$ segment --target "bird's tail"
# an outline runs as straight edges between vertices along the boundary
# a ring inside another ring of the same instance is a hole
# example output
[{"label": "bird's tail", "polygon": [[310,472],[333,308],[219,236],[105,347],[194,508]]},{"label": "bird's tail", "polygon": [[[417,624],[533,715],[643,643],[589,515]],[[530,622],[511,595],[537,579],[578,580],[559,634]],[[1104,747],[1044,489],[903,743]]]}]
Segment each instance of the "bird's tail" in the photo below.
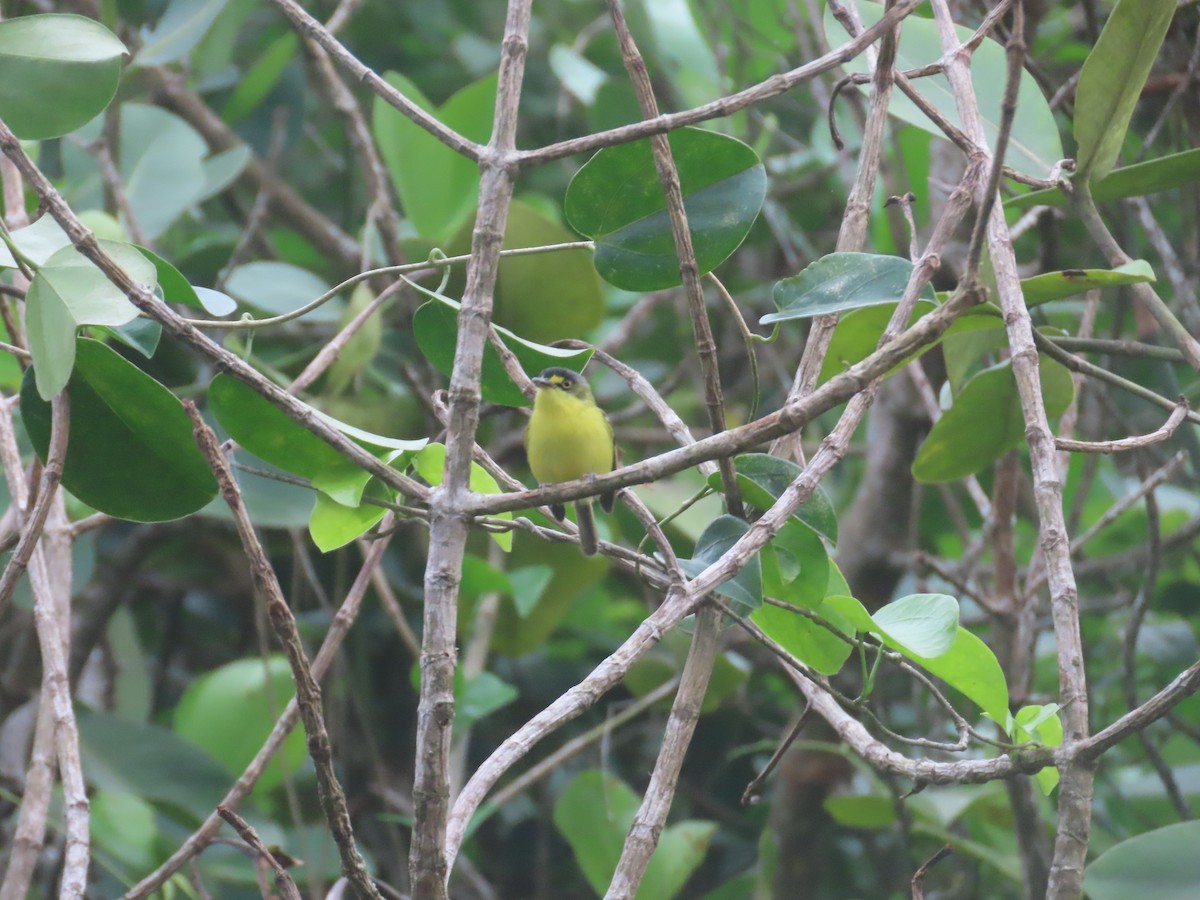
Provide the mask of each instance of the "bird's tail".
[{"label": "bird's tail", "polygon": [[576,519],[581,548],[584,555],[592,556],[597,553],[598,545],[595,519],[591,501],[589,500],[575,502]]}]

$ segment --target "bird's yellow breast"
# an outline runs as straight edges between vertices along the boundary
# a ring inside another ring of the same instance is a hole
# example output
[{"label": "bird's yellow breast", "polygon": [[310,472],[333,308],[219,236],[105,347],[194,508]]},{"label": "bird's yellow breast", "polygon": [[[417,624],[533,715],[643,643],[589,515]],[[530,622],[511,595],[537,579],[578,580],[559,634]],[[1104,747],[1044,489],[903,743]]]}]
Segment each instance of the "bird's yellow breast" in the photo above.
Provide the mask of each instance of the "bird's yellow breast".
[{"label": "bird's yellow breast", "polygon": [[611,426],[600,408],[558,389],[543,389],[538,391],[525,439],[531,471],[539,483],[546,484],[575,480],[588,474],[603,474],[613,470],[613,442]]}]

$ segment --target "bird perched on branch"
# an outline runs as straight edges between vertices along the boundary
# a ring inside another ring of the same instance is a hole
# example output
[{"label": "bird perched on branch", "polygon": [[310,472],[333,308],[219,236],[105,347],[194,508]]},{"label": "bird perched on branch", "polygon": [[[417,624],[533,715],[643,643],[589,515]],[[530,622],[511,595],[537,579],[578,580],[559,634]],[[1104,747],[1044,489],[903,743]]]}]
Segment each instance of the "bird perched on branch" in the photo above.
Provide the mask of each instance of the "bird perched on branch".
[{"label": "bird perched on branch", "polygon": [[[597,406],[587,381],[579,374],[567,368],[550,367],[531,380],[537,388],[533,411],[525,435],[525,444],[531,471],[540,484],[553,484],[611,472],[615,465],[615,449],[612,426],[604,412]],[[591,497],[574,501],[582,552],[589,556],[597,553],[597,537]],[[612,512],[614,493],[601,494],[601,504],[606,512]],[[566,514],[562,504],[552,504],[550,509],[561,522]]]}]

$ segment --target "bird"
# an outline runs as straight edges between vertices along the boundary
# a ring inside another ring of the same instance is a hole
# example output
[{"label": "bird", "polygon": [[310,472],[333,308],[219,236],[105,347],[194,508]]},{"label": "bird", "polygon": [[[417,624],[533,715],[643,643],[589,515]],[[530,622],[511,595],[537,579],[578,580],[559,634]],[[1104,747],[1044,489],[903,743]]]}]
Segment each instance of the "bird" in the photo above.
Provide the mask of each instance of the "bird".
[{"label": "bird", "polygon": [[[604,412],[596,403],[588,383],[579,373],[563,367],[549,367],[531,380],[537,389],[532,413],[525,434],[525,445],[531,472],[540,484],[553,484],[611,472],[615,466],[616,456],[612,426]],[[576,520],[582,552],[588,556],[596,555],[598,547],[591,497],[575,501]],[[611,513],[615,497],[611,491],[601,495],[601,507]],[[565,518],[565,510],[563,504],[551,504],[551,511],[560,522]]]}]

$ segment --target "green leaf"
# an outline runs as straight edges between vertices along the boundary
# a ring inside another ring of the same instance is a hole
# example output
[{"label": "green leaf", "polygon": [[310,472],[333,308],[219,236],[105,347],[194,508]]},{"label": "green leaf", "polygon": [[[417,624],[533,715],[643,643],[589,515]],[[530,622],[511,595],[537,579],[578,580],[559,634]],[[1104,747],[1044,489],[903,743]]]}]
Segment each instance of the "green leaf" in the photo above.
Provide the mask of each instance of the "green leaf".
[{"label": "green leaf", "polygon": [[203,309],[211,315],[220,316],[227,315],[236,309],[236,302],[226,294],[212,289],[193,287],[173,264],[147,248],[137,245],[132,245],[155,266],[158,287],[165,302]]},{"label": "green leaf", "polygon": [[326,553],[345,545],[364,534],[377,524],[387,512],[386,508],[375,504],[363,503],[353,506],[343,505],[322,492],[317,492],[315,504],[309,522],[309,533],[318,549]]},{"label": "green leaf", "polygon": [[[747,453],[735,457],[734,464],[744,501],[763,511],[768,510],[802,471],[800,466],[789,460],[763,453]],[[837,520],[833,506],[823,488],[818,485],[809,499],[792,516],[835,545],[837,541]],[[714,473],[708,477],[708,485],[715,490],[721,490],[720,473]]]},{"label": "green leaf", "polygon": [[[248,305],[274,316],[290,313],[329,291],[329,286],[312,272],[284,262],[258,261],[239,266],[231,273],[225,284],[229,294]],[[321,323],[336,323],[342,315],[344,303],[338,296],[302,316],[305,321]]]},{"label": "green leaf", "polygon": [[[745,522],[731,515],[722,515],[709,524],[697,542],[693,558],[679,560],[681,568],[690,577],[694,578],[725,554],[750,528]],[[761,605],[763,595],[760,557],[756,553],[736,575],[714,588],[715,592],[729,598],[735,611],[747,615]]]},{"label": "green leaf", "polygon": [[21,139],[38,140],[61,136],[77,129],[101,113],[114,98],[120,79],[122,56],[128,52],[124,44],[100,23],[78,15],[48,14],[9,18],[0,22],[0,116]]},{"label": "green leaf", "polygon": [[[576,173],[565,194],[564,209],[569,225],[596,242],[595,266],[601,277],[613,285],[631,291],[659,290],[681,284],[678,261],[662,190],[654,165],[649,139],[600,150]],[[765,169],[752,149],[738,140],[692,127],[671,133],[668,139],[677,168],[699,273],[711,271],[737,249],[753,224],[765,196],[766,182]]]},{"label": "green leaf", "polygon": [[456,709],[455,726],[461,728],[468,727],[483,718],[511,703],[520,695],[517,689],[493,674],[485,671],[463,684],[460,668],[456,688]]},{"label": "green leaf", "polygon": [[[749,617],[768,635],[798,660],[825,675],[834,675],[839,671],[853,650],[852,644],[811,619],[772,604],[763,604]],[[850,639],[856,631],[835,605],[823,602],[813,606],[812,611],[834,625]]]},{"label": "green leaf", "polygon": [[593,103],[600,88],[608,79],[607,73],[566,44],[558,43],[550,48],[548,61],[552,70],[564,87],[577,99],[584,104],[589,106]]},{"label": "green leaf", "polygon": [[[640,800],[629,787],[615,777],[596,770],[588,770],[577,775],[564,789],[555,804],[553,816],[556,827],[570,845],[585,876],[597,895],[603,895],[615,871],[626,835],[637,812]],[[691,875],[703,861],[716,828],[715,823],[692,820],[666,827],[647,867],[636,897],[640,900],[670,900],[681,890]]]},{"label": "green leaf", "polygon": [[145,37],[141,48],[134,61],[134,65],[145,67],[165,64],[181,60],[199,43],[227,4],[228,0],[172,0],[156,26]]},{"label": "green leaf", "polygon": [[120,792],[141,798],[192,826],[205,819],[228,790],[230,777],[226,769],[200,747],[165,728],[127,720],[81,707],[76,712],[79,727],[81,756],[89,785],[104,790]]},{"label": "green leaf", "polygon": [[828,553],[818,534],[792,517],[780,530],[761,555],[764,593],[797,606],[811,608],[819,605],[825,596],[829,575],[829,560]]},{"label": "green leaf", "polygon": [[872,615],[872,620],[897,646],[906,649],[906,654],[923,658],[936,658],[946,653],[954,642],[958,625],[959,602],[952,597],[942,594],[912,594],[896,600],[884,606]]},{"label": "green leaf", "polygon": [[1042,274],[1020,281],[1026,305],[1031,308],[1038,305],[1099,288],[1156,281],[1152,268],[1148,262],[1138,259],[1110,270],[1102,269],[1076,269]]},{"label": "green leaf", "polygon": [[[1200,180],[1200,148],[1195,148],[1152,160],[1117,169],[1092,184],[1093,200],[1101,202],[1133,196],[1144,196],[1165,191]],[[1018,195],[1005,201],[1005,207],[1020,210],[1040,205],[1067,206],[1071,199],[1058,188],[1051,188]]]},{"label": "green leaf", "polygon": [[[1009,730],[1010,735],[1016,742],[1033,741],[1043,746],[1052,747],[1061,746],[1063,741],[1063,728],[1059,714],[1060,706],[1054,703],[1043,705],[1034,705],[1022,707],[1012,718],[1012,726]],[[1044,795],[1048,796],[1059,781],[1059,773],[1055,767],[1047,766],[1037,772],[1034,777]]]},{"label": "green leaf", "polygon": [[1176,9],[1176,0],[1119,0],[1081,70],[1076,91],[1074,133],[1077,144],[1077,177],[1087,181],[1101,179],[1111,171],[1121,150],[1130,120]]},{"label": "green leaf", "polygon": [[[1025,428],[1018,392],[1010,361],[1005,361],[977,374],[968,381],[952,405],[934,426],[918,452],[912,468],[913,474],[918,480],[928,483],[942,483],[956,480],[981,471],[1022,442]],[[1059,364],[1046,358],[1040,358],[1040,377],[1047,416],[1054,419],[1065,411],[1074,395],[1074,386],[1069,372]]]},{"label": "green leaf", "polygon": [[[1019,100],[1012,126],[1005,162],[1023,173],[1042,178],[1065,156],[1054,115],[1037,82],[1029,72],[1023,70],[1020,77]],[[1005,47],[990,38],[985,38],[970,58],[971,77],[988,145],[994,149],[1001,116],[1001,108],[1007,77]],[[909,16],[904,21],[895,64],[899,70],[905,71],[942,61],[943,51],[936,24],[931,19]],[[917,86],[921,93],[941,115],[958,127],[962,127],[953,93],[944,73],[919,79]],[[892,90],[889,113],[944,140],[943,132],[899,90]],[[831,46],[836,47],[848,42],[848,35],[827,8],[824,19],[824,29]],[[877,3],[861,2],[858,7],[864,26],[871,26],[882,18],[883,6]],[[862,55],[843,64],[849,72],[866,72],[866,57]],[[955,25],[959,42],[967,42],[973,35],[973,29]]]},{"label": "green leaf", "polygon": [[[443,443],[431,443],[413,456],[413,464],[418,474],[433,486],[440,485],[444,474],[446,449]],[[488,494],[497,494],[502,492],[494,478],[476,462],[472,461],[469,478],[469,489],[474,492]],[[512,549],[513,535],[511,531],[489,533],[503,551],[508,552]],[[495,518],[512,520],[512,512],[493,513]]]},{"label": "green leaf", "polygon": [[[414,315],[412,329],[419,349],[438,370],[448,377],[452,372],[457,335],[457,302],[444,297],[423,304]],[[504,344],[516,356],[525,372],[535,374],[550,366],[563,366],[581,372],[594,352],[591,348],[582,350],[551,347],[529,341],[500,326],[494,326]],[[494,348],[488,345],[484,348],[481,389],[485,401],[507,406],[523,406],[531,404],[508,375]]]},{"label": "green leaf", "polygon": [[116,327],[105,327],[100,330],[140,353],[144,358],[152,358],[157,349],[162,333],[162,327],[160,323],[143,317],[139,317],[124,325]]},{"label": "green leaf", "polygon": [[647,18],[657,57],[685,106],[692,107],[714,100],[724,94],[719,67],[715,55],[699,26],[687,0],[655,0],[640,7]]},{"label": "green leaf", "polygon": [[1132,897],[1160,900],[1193,900],[1196,895],[1196,885],[1200,883],[1200,855],[1195,851],[1200,844],[1200,821],[1190,821],[1170,825],[1143,833],[1115,845],[1088,865],[1084,874],[1084,888],[1090,900],[1127,900]]},{"label": "green leaf", "polygon": [[[234,775],[239,775],[254,757],[273,729],[276,720],[295,693],[290,667],[285,656],[275,655],[266,660],[257,657],[236,660],[198,677],[189,684],[173,712],[173,731],[203,749]],[[255,791],[263,795],[281,784],[288,773],[295,774],[306,758],[304,728],[295,728],[257,781]]]},{"label": "green leaf", "polygon": [[[68,385],[70,401],[70,433],[62,483],[77,498],[96,509],[119,518],[145,522],[176,519],[197,511],[216,496],[217,484],[193,437],[191,422],[175,395],[102,343],[88,339],[77,340],[75,368]],[[50,404],[37,395],[33,370],[27,372],[21,388],[22,419],[35,450],[44,461],[50,440]]]},{"label": "green leaf", "polygon": [[[569,338],[580,338],[600,324],[604,316],[604,298],[590,250],[580,248],[540,254],[501,258],[494,298],[494,321],[527,339],[544,343]],[[510,206],[503,245],[504,249],[551,245],[574,242],[575,235],[528,203],[515,201]],[[464,233],[462,245],[466,253],[469,249],[469,237]]]},{"label": "green leaf", "polygon": [[[421,237],[436,243],[445,242],[453,236],[474,210],[478,195],[479,169],[474,163],[452,150],[378,96],[373,105],[373,132],[407,218]],[[395,72],[386,72],[384,79],[417,105],[471,140],[486,144],[492,129],[497,76],[491,75],[460,90],[439,109],[432,104],[408,78]]]},{"label": "green leaf", "polygon": [[228,124],[234,124],[256,109],[277,84],[285,69],[295,58],[299,45],[296,33],[289,30],[269,44],[259,57],[238,82],[231,96],[221,112],[222,119]]},{"label": "green leaf", "polygon": [[[370,475],[317,436],[295,422],[276,406],[248,386],[229,375],[220,374],[209,385],[209,405],[218,422],[245,449],[275,466],[310,480],[315,488],[347,506],[357,506]],[[423,439],[409,441],[377,435],[353,427],[313,410],[313,414],[390,463],[422,448],[427,442]]]},{"label": "green leaf", "polygon": [[553,577],[554,571],[550,566],[537,565],[520,568],[507,574],[510,583],[508,593],[512,598],[519,617],[526,617],[533,611]]},{"label": "green leaf", "polygon": [[912,262],[901,258],[854,252],[840,252],[827,255],[813,262],[797,275],[778,281],[773,288],[773,299],[778,311],[761,317],[760,324],[765,325],[778,322],[846,312],[851,310],[886,304],[894,305],[899,301],[912,272]]},{"label": "green leaf", "polygon": [[[857,631],[877,633],[885,645],[901,653],[969,698],[997,722],[1004,722],[1008,713],[1008,694],[1003,672],[990,648],[978,638],[960,626],[950,629],[947,623],[952,618],[957,623],[957,602],[950,598],[934,601],[903,598],[907,603],[885,615],[882,622],[867,612],[858,599],[848,596],[829,596],[822,607],[837,610]],[[922,651],[939,651],[936,656],[920,655]],[[918,598],[945,595],[913,595]],[[946,600],[954,604],[953,612]]]}]

